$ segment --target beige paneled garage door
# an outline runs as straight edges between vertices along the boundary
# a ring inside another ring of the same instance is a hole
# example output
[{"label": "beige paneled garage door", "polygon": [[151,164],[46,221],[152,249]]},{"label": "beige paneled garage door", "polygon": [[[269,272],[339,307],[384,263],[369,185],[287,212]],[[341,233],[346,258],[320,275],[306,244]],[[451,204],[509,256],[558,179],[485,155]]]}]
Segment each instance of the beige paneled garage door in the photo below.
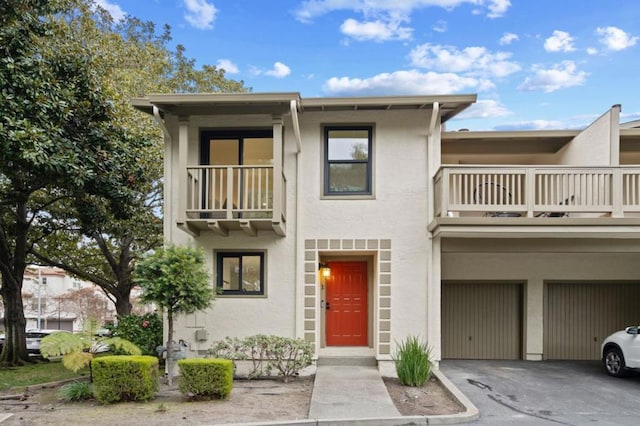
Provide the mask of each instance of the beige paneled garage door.
[{"label": "beige paneled garage door", "polygon": [[442,357],[448,359],[520,359],[522,344],[522,285],[511,283],[443,283],[442,290]]},{"label": "beige paneled garage door", "polygon": [[577,360],[598,360],[601,341],[613,331],[621,329],[629,325],[640,323],[640,284],[622,283],[548,283],[545,294],[544,359]]}]

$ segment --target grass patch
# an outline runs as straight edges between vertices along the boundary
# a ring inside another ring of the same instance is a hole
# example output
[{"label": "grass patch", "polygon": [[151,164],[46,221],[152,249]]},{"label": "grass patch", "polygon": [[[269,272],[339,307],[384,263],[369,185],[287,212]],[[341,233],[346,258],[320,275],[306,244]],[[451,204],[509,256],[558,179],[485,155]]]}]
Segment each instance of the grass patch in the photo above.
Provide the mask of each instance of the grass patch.
[{"label": "grass patch", "polygon": [[18,367],[0,368],[0,391],[6,391],[14,387],[23,387],[81,377],[88,376],[89,372],[87,368],[75,373],[65,368],[62,364],[60,360],[53,360],[49,362],[42,362]]}]

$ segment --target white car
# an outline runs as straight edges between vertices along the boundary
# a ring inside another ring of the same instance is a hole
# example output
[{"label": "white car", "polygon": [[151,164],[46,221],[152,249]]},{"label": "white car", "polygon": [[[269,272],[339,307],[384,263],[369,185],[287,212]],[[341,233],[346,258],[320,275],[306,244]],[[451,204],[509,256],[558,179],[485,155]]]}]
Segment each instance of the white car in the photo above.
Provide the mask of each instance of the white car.
[{"label": "white car", "polygon": [[640,326],[628,327],[621,331],[616,332],[607,337],[604,341],[601,348],[602,359],[607,371],[611,376],[618,377],[623,377],[631,370],[636,369],[640,370]]},{"label": "white car", "polygon": [[26,330],[26,342],[27,352],[32,356],[40,356],[40,343],[43,338],[51,334],[61,332],[66,333],[70,333],[65,330],[51,330],[43,329],[39,330],[36,329],[32,330]]}]

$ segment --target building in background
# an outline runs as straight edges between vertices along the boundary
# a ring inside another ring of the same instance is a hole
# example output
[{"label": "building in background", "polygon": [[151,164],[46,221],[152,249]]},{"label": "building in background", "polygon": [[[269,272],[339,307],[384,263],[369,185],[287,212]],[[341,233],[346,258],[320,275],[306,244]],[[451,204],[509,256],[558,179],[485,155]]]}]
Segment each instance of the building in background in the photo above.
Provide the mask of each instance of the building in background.
[{"label": "building in background", "polygon": [[70,277],[64,270],[58,268],[32,265],[25,272],[22,293],[25,317],[27,321],[26,329],[57,329],[71,331],[82,331],[89,320],[95,320],[97,326],[113,323],[115,318],[115,309],[112,302],[107,298],[100,288],[89,282]]}]

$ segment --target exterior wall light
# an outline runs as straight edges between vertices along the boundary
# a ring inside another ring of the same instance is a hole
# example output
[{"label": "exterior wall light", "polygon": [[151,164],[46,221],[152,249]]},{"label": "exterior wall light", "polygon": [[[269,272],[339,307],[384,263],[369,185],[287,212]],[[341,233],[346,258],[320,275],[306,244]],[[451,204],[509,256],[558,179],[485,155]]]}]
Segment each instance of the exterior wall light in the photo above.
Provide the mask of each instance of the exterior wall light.
[{"label": "exterior wall light", "polygon": [[331,275],[331,269],[328,264],[324,263],[320,263],[319,266],[319,270],[323,278],[329,278]]}]

